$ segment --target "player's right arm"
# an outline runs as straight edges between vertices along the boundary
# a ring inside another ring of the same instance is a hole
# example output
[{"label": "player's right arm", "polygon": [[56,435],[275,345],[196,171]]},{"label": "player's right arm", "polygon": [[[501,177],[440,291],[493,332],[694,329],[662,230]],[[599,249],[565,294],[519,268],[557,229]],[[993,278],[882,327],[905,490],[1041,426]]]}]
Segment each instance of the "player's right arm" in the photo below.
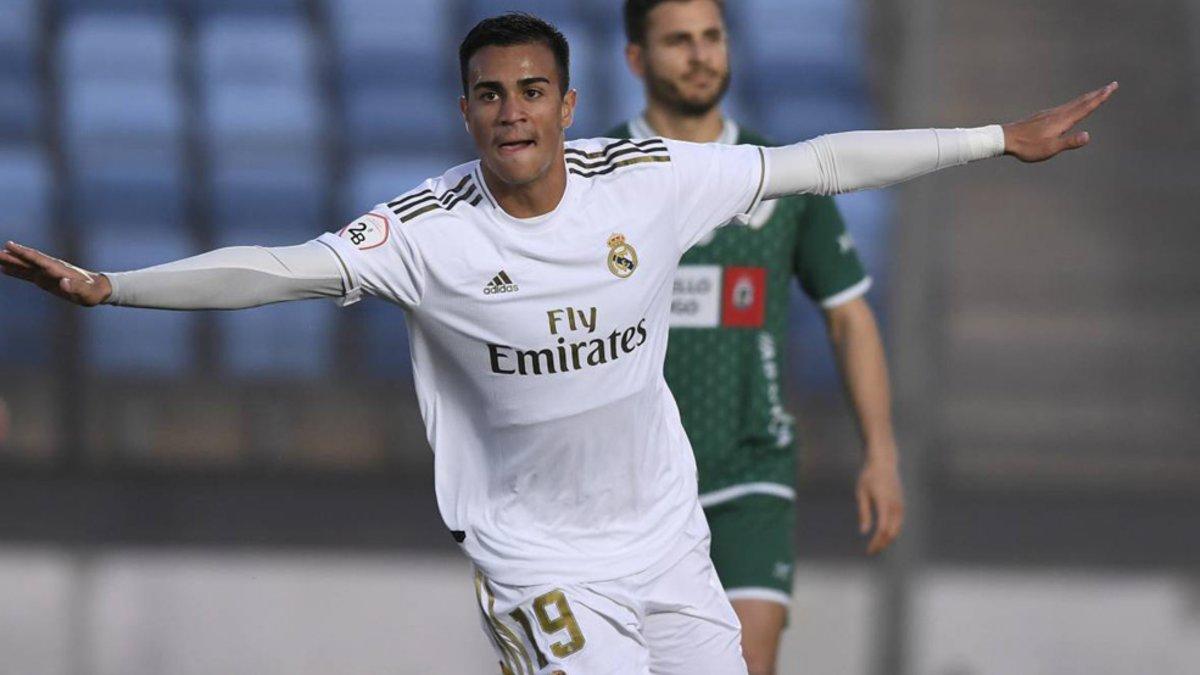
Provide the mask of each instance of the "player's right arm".
[{"label": "player's right arm", "polygon": [[345,227],[340,234],[328,233],[304,244],[281,247],[238,246],[220,249],[177,261],[128,272],[106,273],[92,272],[15,242],[8,242],[0,252],[0,269],[6,275],[26,280],[67,301],[87,307],[103,304],[170,310],[223,310],[240,309],[287,301],[320,298],[341,298],[344,305],[356,301],[364,291],[411,308],[419,304],[424,275],[413,244],[398,227],[393,214],[380,207]]},{"label": "player's right arm", "polygon": [[137,271],[105,274],[88,271],[34,249],[9,241],[0,253],[0,265],[4,274],[28,281],[61,298],[82,306],[105,304],[173,310],[238,309],[293,300],[345,295],[343,276],[338,267],[337,259],[326,245],[313,241],[297,246],[268,248],[247,246],[224,248],[196,256]]}]

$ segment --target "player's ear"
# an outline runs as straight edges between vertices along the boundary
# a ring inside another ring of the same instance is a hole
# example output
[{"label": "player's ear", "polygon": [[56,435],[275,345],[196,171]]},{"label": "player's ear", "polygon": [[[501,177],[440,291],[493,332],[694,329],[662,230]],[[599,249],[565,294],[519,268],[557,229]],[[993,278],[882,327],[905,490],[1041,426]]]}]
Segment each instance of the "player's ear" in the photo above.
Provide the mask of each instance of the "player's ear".
[{"label": "player's ear", "polygon": [[628,43],[625,48],[625,52],[626,60],[631,72],[640,79],[644,77],[645,72],[644,61],[644,51],[641,45],[636,43]]},{"label": "player's ear", "polygon": [[464,125],[468,133],[471,132],[468,114],[468,102],[466,96],[460,96],[459,100],[460,112],[463,118]]},{"label": "player's ear", "polygon": [[560,122],[561,126],[564,130],[570,127],[573,123],[573,117],[575,108],[577,101],[577,91],[571,88],[563,97]]}]

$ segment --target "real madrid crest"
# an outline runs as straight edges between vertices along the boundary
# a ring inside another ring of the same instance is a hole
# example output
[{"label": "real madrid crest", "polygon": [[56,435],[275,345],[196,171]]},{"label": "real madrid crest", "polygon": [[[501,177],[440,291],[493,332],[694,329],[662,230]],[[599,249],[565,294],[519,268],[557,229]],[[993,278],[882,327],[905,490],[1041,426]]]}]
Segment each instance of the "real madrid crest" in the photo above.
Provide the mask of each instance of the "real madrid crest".
[{"label": "real madrid crest", "polygon": [[637,253],[633,246],[625,241],[624,235],[619,233],[611,235],[607,242],[609,249],[607,260],[608,269],[616,276],[622,279],[627,278],[633,274],[637,267],[638,263]]}]

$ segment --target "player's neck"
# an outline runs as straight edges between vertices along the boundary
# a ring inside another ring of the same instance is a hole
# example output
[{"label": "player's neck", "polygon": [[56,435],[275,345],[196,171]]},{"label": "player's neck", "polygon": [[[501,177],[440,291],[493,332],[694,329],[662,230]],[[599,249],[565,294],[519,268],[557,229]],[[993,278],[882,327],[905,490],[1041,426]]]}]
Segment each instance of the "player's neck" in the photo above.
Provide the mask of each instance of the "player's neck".
[{"label": "player's neck", "polygon": [[720,107],[715,106],[702,116],[686,116],[675,113],[664,107],[651,102],[648,106],[645,115],[646,121],[656,134],[671,139],[701,143],[716,142],[721,136],[725,123]]},{"label": "player's neck", "polygon": [[515,218],[532,218],[544,215],[553,211],[557,208],[565,193],[567,181],[565,162],[560,151],[558,160],[553,163],[546,174],[528,183],[514,184],[504,182],[483,163],[481,163],[482,173],[488,189],[504,212]]}]

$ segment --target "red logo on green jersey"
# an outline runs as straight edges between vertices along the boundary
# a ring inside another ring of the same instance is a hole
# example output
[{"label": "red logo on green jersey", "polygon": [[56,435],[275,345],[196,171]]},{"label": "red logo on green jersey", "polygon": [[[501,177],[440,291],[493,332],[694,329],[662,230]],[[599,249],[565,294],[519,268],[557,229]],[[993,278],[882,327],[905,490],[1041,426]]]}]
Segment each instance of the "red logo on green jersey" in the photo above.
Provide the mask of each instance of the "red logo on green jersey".
[{"label": "red logo on green jersey", "polygon": [[758,267],[726,267],[724,275],[722,325],[727,327],[758,328],[763,326],[765,318],[766,268]]}]

